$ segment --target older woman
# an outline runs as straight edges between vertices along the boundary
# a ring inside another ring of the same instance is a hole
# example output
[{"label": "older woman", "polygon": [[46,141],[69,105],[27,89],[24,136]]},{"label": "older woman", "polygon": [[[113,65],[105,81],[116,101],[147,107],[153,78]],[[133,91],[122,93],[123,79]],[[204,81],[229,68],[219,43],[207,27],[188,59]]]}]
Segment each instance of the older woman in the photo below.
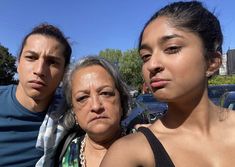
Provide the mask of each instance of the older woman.
[{"label": "older woman", "polygon": [[85,133],[85,135],[79,135],[80,133],[74,133],[69,136],[67,142],[66,140],[67,145],[64,153],[61,154],[61,160],[59,166],[71,166],[94,167],[99,166],[101,161],[107,150],[112,143],[123,135],[123,133],[120,122],[126,115],[129,104],[129,94],[126,86],[122,80],[118,71],[109,62],[102,58],[98,57],[87,57],[75,63],[68,71],[65,77],[64,84],[66,97],[70,110],[64,120],[65,125],[70,127],[79,126]]}]

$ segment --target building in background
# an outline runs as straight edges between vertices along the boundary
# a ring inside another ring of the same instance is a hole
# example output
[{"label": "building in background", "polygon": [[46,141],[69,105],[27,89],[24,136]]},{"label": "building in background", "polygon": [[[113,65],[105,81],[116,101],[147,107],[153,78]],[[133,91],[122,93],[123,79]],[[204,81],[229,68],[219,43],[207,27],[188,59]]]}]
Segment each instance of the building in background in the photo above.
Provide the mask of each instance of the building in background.
[{"label": "building in background", "polygon": [[227,75],[227,54],[223,54],[222,57],[222,64],[219,70],[219,75]]},{"label": "building in background", "polygon": [[235,73],[235,49],[229,49],[227,52],[227,64],[226,62],[227,66],[227,75],[234,75]]}]

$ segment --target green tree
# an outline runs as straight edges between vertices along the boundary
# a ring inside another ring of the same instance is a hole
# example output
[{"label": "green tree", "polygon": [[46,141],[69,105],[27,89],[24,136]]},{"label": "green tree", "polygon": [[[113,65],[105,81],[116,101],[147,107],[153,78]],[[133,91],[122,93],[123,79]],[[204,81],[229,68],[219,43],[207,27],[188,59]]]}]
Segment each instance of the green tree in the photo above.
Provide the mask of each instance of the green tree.
[{"label": "green tree", "polygon": [[106,49],[106,50],[100,52],[99,55],[100,56],[108,60],[115,65],[116,65],[122,76],[125,82],[132,88],[136,89],[140,89],[141,86],[143,82],[141,75],[141,63],[142,63],[138,53],[137,49],[132,49],[127,51],[123,53],[122,52],[121,50],[110,49]]},{"label": "green tree", "polygon": [[122,52],[121,50],[111,49],[106,49],[104,50],[99,52],[99,56],[100,56],[106,59],[112,63],[116,66],[118,67],[119,65],[119,60],[122,56]]},{"label": "green tree", "polygon": [[235,84],[235,75],[226,75],[224,76],[219,75],[212,77],[209,81],[209,85],[214,85],[229,84]]},{"label": "green tree", "polygon": [[6,85],[8,84],[15,83],[14,76],[16,72],[16,64],[15,66],[16,58],[10,53],[9,53],[8,49],[3,46],[0,43],[0,85]]},{"label": "green tree", "polygon": [[121,73],[123,78],[127,84],[134,88],[138,90],[141,88],[143,81],[141,74],[141,70],[142,60],[141,60],[137,49],[131,49],[133,50],[129,50],[123,53],[123,55],[120,60],[119,63],[119,67],[120,73]]}]

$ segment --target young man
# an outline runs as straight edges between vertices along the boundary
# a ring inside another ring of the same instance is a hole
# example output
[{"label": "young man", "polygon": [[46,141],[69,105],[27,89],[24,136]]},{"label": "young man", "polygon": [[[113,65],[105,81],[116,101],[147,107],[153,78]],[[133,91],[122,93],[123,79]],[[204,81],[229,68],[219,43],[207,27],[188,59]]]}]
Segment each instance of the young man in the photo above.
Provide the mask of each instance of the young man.
[{"label": "young man", "polygon": [[33,29],[23,40],[18,60],[18,67],[19,85],[0,86],[0,91],[0,166],[15,166],[19,167],[40,166],[52,166],[50,159],[52,159],[55,146],[63,135],[63,128],[58,123],[58,119],[66,109],[63,96],[62,95],[60,89],[57,89],[63,77],[66,66],[69,64],[71,55],[71,47],[61,31],[55,26],[47,24],[41,24]]}]

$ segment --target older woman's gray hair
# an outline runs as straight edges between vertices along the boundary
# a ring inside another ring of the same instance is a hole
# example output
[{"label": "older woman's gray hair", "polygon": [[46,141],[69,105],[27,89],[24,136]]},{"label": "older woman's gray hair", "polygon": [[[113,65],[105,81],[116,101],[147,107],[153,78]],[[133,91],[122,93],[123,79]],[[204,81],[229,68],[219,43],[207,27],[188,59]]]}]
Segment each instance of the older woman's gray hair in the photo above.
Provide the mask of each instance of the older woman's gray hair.
[{"label": "older woman's gray hair", "polygon": [[90,56],[81,59],[78,61],[70,65],[65,74],[63,85],[67,103],[69,109],[66,113],[66,114],[64,118],[64,125],[66,128],[70,128],[74,127],[76,123],[75,119],[75,115],[72,110],[72,88],[71,86],[73,74],[80,69],[86,67],[94,65],[98,65],[103,67],[112,77],[116,87],[120,95],[121,104],[123,111],[122,121],[126,116],[129,108],[130,98],[128,89],[124,81],[123,81],[119,72],[110,62],[103,58],[98,56]]}]

